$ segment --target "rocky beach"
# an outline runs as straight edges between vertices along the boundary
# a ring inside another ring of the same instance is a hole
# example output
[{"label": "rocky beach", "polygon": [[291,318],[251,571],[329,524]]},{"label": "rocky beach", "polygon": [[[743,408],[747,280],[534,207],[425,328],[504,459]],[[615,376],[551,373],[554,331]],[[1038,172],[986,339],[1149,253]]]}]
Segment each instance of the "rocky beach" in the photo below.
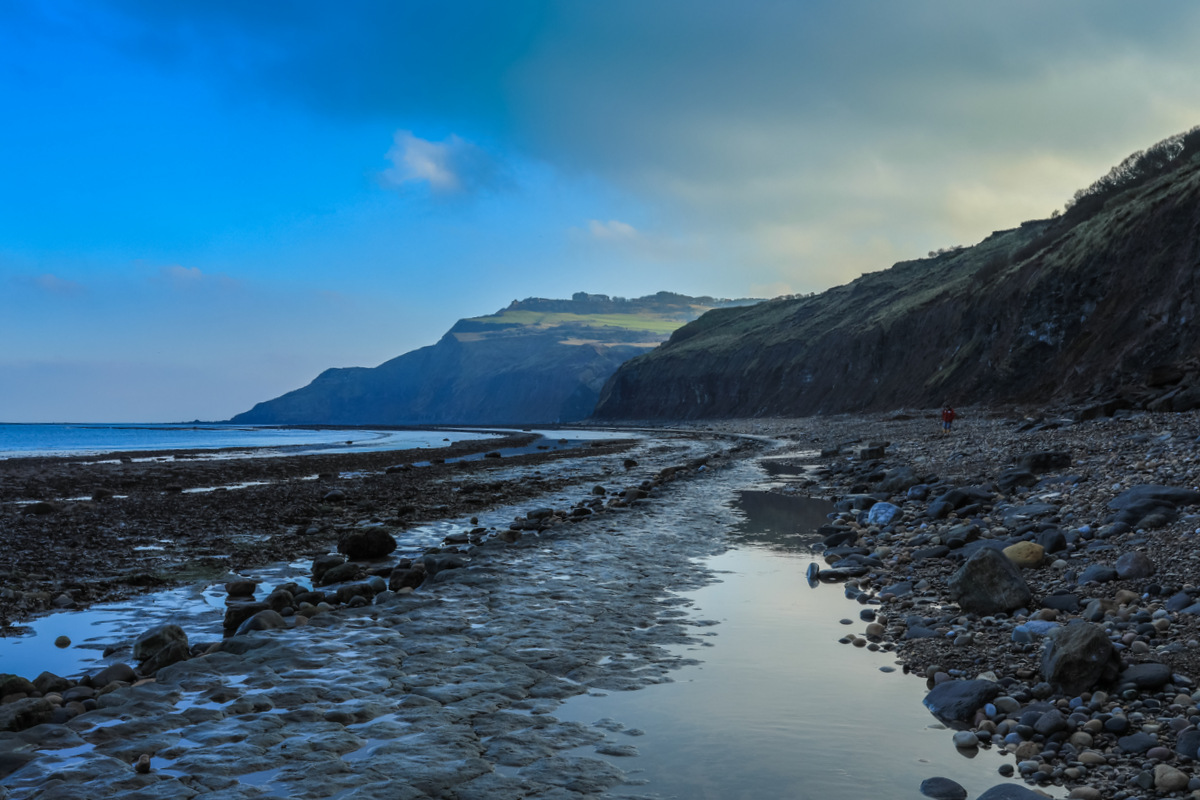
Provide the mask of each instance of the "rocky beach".
[{"label": "rocky beach", "polygon": [[[576,797],[636,791],[637,778],[612,763],[636,763],[639,730],[558,720],[554,712],[564,700],[658,684],[694,660],[679,648],[700,645],[710,622],[689,616],[685,592],[717,579],[702,559],[732,546],[722,533],[739,515],[726,498],[760,462],[781,478],[769,490],[782,496],[826,498],[837,510],[826,526],[793,534],[811,552],[817,592],[843,591],[862,605],[843,638],[850,659],[856,647],[894,656],[901,680],[926,684],[926,706],[948,726],[943,747],[969,755],[982,749],[1005,755],[986,798],[1022,798],[1040,787],[1053,796],[1114,798],[1200,795],[1192,772],[1200,742],[1197,552],[1200,419],[1193,414],[1131,414],[1091,419],[966,408],[953,434],[943,434],[930,412],[696,423],[637,440],[602,440],[580,449],[441,463],[427,453],[232,460],[51,460],[5,465],[0,483],[6,541],[3,614],[18,626],[46,607],[81,607],[168,585],[203,584],[221,601],[219,610],[149,620],[105,648],[104,664],[82,676],[45,673],[4,676],[0,742],[0,796],[22,798],[96,797]],[[966,797],[960,784],[930,774],[926,796]],[[442,541],[415,543],[404,531],[445,520]]]},{"label": "rocky beach", "polygon": [[[1132,413],[1106,417],[1065,409],[1059,416],[969,408],[952,433],[943,435],[933,412],[900,412],[874,417],[840,417],[724,423],[721,429],[787,438],[821,451],[820,468],[797,488],[833,499],[840,515],[822,530],[823,563],[812,571],[817,580],[846,583],[846,592],[864,604],[858,631],[843,640],[850,645],[894,649],[906,670],[928,679],[930,711],[958,729],[952,741],[966,751],[985,746],[1010,754],[1013,762],[1000,769],[1039,787],[1063,786],[1072,798],[1200,797],[1200,779],[1193,776],[1200,740],[1197,680],[1200,676],[1200,513],[1200,421],[1195,414]],[[1007,786],[995,797],[1023,797]]]}]

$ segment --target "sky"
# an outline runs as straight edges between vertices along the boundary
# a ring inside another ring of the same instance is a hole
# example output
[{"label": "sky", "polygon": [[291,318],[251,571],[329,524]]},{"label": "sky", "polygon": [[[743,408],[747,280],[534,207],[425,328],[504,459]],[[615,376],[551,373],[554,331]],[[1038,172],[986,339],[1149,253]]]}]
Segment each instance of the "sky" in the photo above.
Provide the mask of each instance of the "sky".
[{"label": "sky", "polygon": [[221,420],[304,384],[328,367],[372,366],[438,339],[459,318],[494,313],[515,299],[594,293],[633,297],[664,290],[719,298],[817,292],[942,247],[974,244],[991,232],[1047,216],[1131,153],[1200,123],[1200,4],[1173,0],[1148,5],[1106,0],[1044,2],[676,0],[459,1],[363,0],[5,0],[0,15],[0,422]]}]

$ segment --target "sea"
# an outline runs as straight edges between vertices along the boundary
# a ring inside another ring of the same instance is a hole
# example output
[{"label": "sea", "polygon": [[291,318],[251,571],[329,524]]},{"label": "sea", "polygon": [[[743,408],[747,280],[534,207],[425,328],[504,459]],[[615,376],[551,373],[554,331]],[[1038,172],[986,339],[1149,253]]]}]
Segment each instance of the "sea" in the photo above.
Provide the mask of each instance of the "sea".
[{"label": "sea", "polygon": [[315,453],[363,452],[440,447],[452,442],[496,436],[510,431],[443,429],[382,429],[268,426],[217,424],[0,424],[0,459],[39,456],[67,456],[172,450],[212,451],[212,457],[233,457],[248,455],[297,455]]}]

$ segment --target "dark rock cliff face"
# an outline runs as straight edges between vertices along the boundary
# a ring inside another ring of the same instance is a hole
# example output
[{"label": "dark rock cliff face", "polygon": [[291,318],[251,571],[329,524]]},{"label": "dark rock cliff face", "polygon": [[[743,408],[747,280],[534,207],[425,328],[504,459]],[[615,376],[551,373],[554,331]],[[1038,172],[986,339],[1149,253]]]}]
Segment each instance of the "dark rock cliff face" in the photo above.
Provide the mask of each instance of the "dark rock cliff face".
[{"label": "dark rock cliff face", "polygon": [[261,404],[232,420],[237,423],[420,424],[508,424],[569,421],[586,417],[593,407],[603,382],[619,365],[645,349],[631,346],[559,345],[560,334],[527,337],[515,344],[509,336],[464,344],[449,332],[437,344],[408,353],[374,368],[328,369],[308,386]]},{"label": "dark rock cliff face", "polygon": [[675,332],[667,344],[622,366],[604,388],[595,415],[599,419],[649,419],[811,414],[993,402],[1036,403],[1094,400],[1166,410],[1200,407],[1200,329],[1195,322],[1200,296],[1200,156],[1194,131],[1175,161],[1083,197],[1065,215],[993,234],[978,245],[927,259],[905,262],[812,297],[773,300],[754,307],[716,310]]},{"label": "dark rock cliff face", "polygon": [[670,331],[720,303],[740,302],[688,297],[667,293],[631,300],[579,293],[573,300],[526,299],[494,315],[461,320],[435,344],[407,353],[374,368],[328,369],[307,386],[260,404],[231,420],[241,424],[344,424],[348,425],[523,424],[568,422],[585,418],[591,413],[604,382],[622,363],[665,340]]}]

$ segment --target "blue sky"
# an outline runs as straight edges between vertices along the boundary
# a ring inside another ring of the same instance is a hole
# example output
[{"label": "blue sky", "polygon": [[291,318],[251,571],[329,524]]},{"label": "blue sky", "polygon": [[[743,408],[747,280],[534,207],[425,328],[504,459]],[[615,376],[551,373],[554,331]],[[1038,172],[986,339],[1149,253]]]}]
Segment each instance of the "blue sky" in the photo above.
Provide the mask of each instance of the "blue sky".
[{"label": "blue sky", "polygon": [[39,2],[0,3],[0,412],[0,421],[163,421],[224,418],[306,383],[327,366],[370,366],[436,340],[457,318],[492,313],[513,299],[588,291],[633,297],[661,290],[732,297],[818,291],[940,247],[973,243],[993,231],[1047,215],[1128,154],[1200,122],[1200,6],[1191,3],[1063,2],[602,2],[307,2],[303,0],[103,0]]}]

